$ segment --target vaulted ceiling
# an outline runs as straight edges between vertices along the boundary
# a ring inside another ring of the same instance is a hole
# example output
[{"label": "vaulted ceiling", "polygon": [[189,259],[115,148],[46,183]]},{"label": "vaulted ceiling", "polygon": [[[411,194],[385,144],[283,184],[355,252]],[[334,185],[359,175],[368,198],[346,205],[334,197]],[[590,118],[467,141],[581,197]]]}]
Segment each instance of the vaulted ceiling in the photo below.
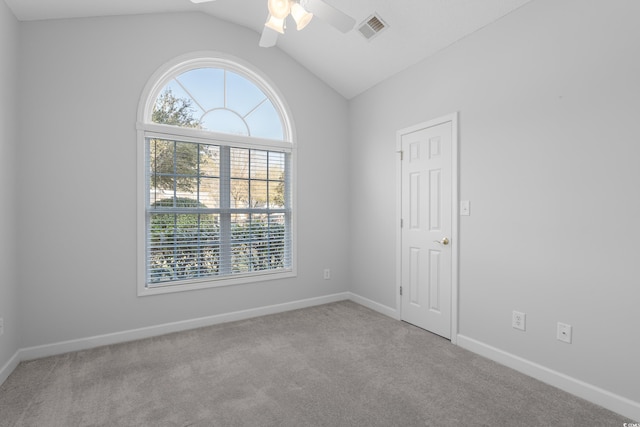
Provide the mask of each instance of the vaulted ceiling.
[{"label": "vaulted ceiling", "polygon": [[[398,72],[416,63],[513,11],[532,0],[324,0],[329,4],[354,18],[357,26],[345,35],[320,19],[314,18],[308,26],[299,32],[291,21],[284,35],[279,36],[277,46],[299,62],[348,99],[353,97]],[[184,11],[200,11],[256,31],[256,45],[268,14],[267,0],[217,0],[207,3],[195,4],[187,0],[4,0],[21,21]],[[368,40],[356,29],[375,12],[389,26],[376,36]]]}]

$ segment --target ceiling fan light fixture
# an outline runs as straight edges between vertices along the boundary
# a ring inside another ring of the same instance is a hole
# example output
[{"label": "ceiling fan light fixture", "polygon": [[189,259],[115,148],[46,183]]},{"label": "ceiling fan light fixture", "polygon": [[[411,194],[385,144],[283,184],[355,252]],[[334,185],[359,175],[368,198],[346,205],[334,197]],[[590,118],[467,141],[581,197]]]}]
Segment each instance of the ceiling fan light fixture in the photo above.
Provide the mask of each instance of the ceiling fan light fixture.
[{"label": "ceiling fan light fixture", "polygon": [[278,18],[272,15],[270,15],[266,23],[265,22],[265,26],[279,33],[284,34],[284,18]]},{"label": "ceiling fan light fixture", "polygon": [[283,20],[289,15],[291,6],[290,4],[290,0],[268,0],[268,9],[271,16],[279,19]]},{"label": "ceiling fan light fixture", "polygon": [[297,30],[301,30],[306,27],[313,17],[313,14],[304,9],[305,8],[296,2],[291,5],[291,15],[294,19],[296,23]]},{"label": "ceiling fan light fixture", "polygon": [[[267,4],[269,12],[266,23],[264,25],[258,45],[264,47],[271,47],[276,45],[279,34],[284,34],[286,26],[286,20],[290,14],[296,24],[297,30],[301,30],[306,27],[315,15],[319,18],[325,20],[335,28],[344,33],[352,30],[355,24],[355,20],[338,9],[326,3],[325,0],[267,0]],[[313,13],[308,11],[307,7],[308,5]]]}]

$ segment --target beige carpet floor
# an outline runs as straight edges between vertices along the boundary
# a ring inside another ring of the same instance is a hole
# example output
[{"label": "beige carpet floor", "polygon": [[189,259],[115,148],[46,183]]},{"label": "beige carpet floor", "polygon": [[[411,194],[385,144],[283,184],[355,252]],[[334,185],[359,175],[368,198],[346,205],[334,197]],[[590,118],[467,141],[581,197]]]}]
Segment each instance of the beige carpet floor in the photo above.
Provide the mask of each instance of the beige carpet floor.
[{"label": "beige carpet floor", "polygon": [[0,388],[0,426],[292,426],[591,426],[621,426],[630,420],[453,345],[448,341],[415,327],[389,318],[351,302],[341,302],[310,308],[40,359],[21,363]]}]

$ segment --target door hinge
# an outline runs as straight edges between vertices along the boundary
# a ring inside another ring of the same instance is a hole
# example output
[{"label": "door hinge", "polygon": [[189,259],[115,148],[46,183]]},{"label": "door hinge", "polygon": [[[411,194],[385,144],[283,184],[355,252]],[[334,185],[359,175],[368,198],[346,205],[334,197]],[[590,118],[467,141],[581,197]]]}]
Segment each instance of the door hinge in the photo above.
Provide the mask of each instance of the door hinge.
[{"label": "door hinge", "polygon": [[403,219],[401,219],[400,222],[400,227],[403,228]]},{"label": "door hinge", "polygon": [[402,297],[403,294],[403,290],[401,285],[400,287],[400,294]]},{"label": "door hinge", "polygon": [[403,155],[404,151],[402,150],[398,151],[397,151],[400,155],[400,160],[403,161]]}]

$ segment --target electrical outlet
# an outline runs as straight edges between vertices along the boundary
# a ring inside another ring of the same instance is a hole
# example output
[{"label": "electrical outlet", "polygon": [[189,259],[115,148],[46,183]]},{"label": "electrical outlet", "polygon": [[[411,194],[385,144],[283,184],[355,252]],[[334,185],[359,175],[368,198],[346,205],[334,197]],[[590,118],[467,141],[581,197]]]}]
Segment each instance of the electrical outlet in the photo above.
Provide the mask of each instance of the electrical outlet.
[{"label": "electrical outlet", "polygon": [[557,339],[559,340],[570,344],[572,341],[572,327],[573,326],[559,322],[557,324]]},{"label": "electrical outlet", "polygon": [[526,314],[521,312],[513,311],[512,320],[512,327],[520,330],[525,331],[526,327]]},{"label": "electrical outlet", "polygon": [[331,276],[331,272],[329,268],[325,268],[323,272],[323,276],[324,280],[330,280]]},{"label": "electrical outlet", "polygon": [[3,318],[0,318],[0,335],[3,335],[4,331],[4,323]]}]

